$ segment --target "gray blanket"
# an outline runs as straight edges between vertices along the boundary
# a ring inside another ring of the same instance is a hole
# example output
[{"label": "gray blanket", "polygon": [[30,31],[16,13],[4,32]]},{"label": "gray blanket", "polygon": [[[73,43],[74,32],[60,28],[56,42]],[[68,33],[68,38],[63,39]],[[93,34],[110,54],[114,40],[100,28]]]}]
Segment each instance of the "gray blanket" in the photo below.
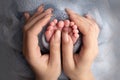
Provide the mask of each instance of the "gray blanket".
[{"label": "gray blanket", "polygon": [[[120,54],[119,53],[120,51],[119,46],[120,48],[119,37],[120,32],[119,29],[120,29],[119,24],[119,17],[120,19],[119,13],[119,9],[118,9],[120,2],[119,0],[113,0],[115,1],[109,0],[4,0],[0,0],[0,64],[1,62],[0,69],[0,80],[34,80],[34,75],[25,59],[24,58],[22,54],[22,29],[24,24],[24,20],[23,13],[27,11],[33,14],[39,5],[43,3],[45,4],[47,8],[51,7],[55,9],[54,14],[57,19],[62,20],[66,19],[67,17],[66,13],[64,11],[65,8],[69,8],[81,15],[88,13],[92,15],[99,25],[100,29],[100,34],[98,39],[99,45],[99,54],[92,67],[92,70],[96,78],[96,80],[119,80],[120,78],[119,73],[120,75],[120,69],[119,58]],[[63,80],[67,80],[67,77],[66,77],[63,72],[59,78],[59,79]]]}]

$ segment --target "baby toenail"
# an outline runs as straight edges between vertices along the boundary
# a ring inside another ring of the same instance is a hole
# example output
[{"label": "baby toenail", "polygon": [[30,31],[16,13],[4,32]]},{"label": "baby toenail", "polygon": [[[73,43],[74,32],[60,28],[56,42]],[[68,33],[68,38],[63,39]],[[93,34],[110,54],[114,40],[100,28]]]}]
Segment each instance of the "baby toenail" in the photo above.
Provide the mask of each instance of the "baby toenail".
[{"label": "baby toenail", "polygon": [[52,13],[52,9],[48,9],[44,12],[46,12],[46,15]]},{"label": "baby toenail", "polygon": [[54,23],[57,23],[57,19],[54,19]]}]

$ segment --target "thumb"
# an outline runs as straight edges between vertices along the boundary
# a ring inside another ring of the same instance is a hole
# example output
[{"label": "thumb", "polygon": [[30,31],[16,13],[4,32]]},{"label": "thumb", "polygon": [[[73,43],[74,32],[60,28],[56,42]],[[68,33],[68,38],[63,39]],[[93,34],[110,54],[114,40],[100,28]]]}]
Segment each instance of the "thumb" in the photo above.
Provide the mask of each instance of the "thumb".
[{"label": "thumb", "polygon": [[50,63],[55,64],[53,63],[57,64],[55,63],[59,64],[58,63],[60,64],[61,63],[60,60],[61,56],[60,58],[60,49],[61,35],[61,31],[60,30],[56,30],[54,34],[51,39],[50,44]]},{"label": "thumb", "polygon": [[63,66],[67,66],[71,67],[74,66],[73,53],[73,43],[71,38],[68,34],[68,31],[65,31],[63,28],[62,35],[62,56],[63,62]]}]

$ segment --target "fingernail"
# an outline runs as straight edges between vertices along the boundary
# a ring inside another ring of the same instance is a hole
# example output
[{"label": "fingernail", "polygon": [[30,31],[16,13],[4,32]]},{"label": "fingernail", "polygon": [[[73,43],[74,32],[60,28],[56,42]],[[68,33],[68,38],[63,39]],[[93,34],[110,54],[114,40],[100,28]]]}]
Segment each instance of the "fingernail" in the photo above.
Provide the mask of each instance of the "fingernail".
[{"label": "fingernail", "polygon": [[44,7],[44,4],[41,4],[39,7],[40,9]]},{"label": "fingernail", "polygon": [[44,4],[42,4],[38,7],[37,11],[39,11],[37,12],[42,11],[40,10],[44,8]]},{"label": "fingernail", "polygon": [[53,9],[51,7],[49,10],[48,8],[45,12],[48,14],[52,13]]}]

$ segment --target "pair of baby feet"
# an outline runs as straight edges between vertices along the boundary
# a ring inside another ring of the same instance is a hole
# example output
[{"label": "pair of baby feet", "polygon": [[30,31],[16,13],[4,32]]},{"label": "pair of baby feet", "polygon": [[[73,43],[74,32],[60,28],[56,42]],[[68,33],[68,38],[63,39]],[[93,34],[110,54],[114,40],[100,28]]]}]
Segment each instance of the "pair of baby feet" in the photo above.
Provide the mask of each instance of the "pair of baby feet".
[{"label": "pair of baby feet", "polygon": [[60,31],[64,31],[62,30],[67,31],[73,42],[74,45],[79,37],[79,33],[78,35],[79,32],[77,28],[77,24],[76,26],[75,23],[69,20],[59,21],[56,19],[55,19],[51,22],[50,23],[46,30],[45,35],[47,42],[50,42],[51,38],[53,35],[55,31],[59,29]]}]

